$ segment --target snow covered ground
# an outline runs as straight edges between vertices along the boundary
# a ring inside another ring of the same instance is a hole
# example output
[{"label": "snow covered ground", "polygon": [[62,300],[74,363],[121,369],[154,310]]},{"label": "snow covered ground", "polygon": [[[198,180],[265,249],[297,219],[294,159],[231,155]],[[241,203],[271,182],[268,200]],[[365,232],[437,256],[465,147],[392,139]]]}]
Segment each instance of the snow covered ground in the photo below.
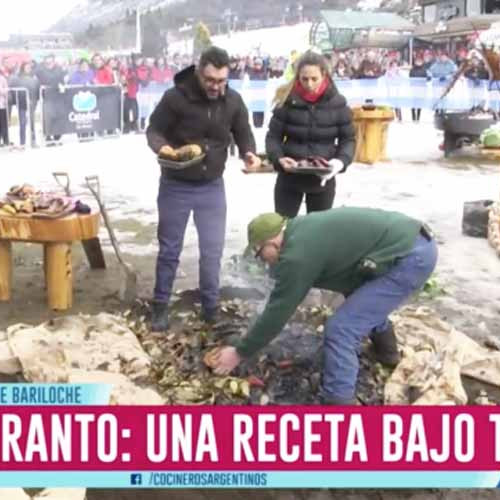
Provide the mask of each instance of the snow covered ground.
[{"label": "snow covered ground", "polygon": [[[371,206],[401,211],[426,221],[434,228],[441,244],[437,278],[449,293],[435,300],[445,316],[453,317],[456,325],[476,337],[496,332],[496,321],[500,307],[500,262],[485,240],[466,237],[461,234],[461,220],[464,201],[499,198],[499,165],[485,160],[474,150],[463,151],[455,157],[445,160],[438,147],[441,141],[440,134],[433,128],[431,116],[424,116],[423,123],[415,124],[408,122],[391,124],[389,136],[388,154],[391,161],[372,165],[353,164],[339,179],[335,205]],[[52,171],[66,171],[70,175],[72,191],[94,205],[84,184],[84,176],[98,174],[102,185],[102,192],[127,256],[140,271],[140,290],[144,297],[150,297],[153,284],[156,249],[156,202],[159,168],[142,134],[81,144],[72,140],[63,146],[0,154],[1,189],[6,190],[13,184],[28,182],[43,188],[53,187]],[[255,215],[273,209],[274,174],[245,175],[241,171],[241,162],[236,158],[230,158],[225,175],[228,203],[228,224],[225,260],[242,251],[246,242],[246,224]],[[108,259],[112,270],[98,274],[90,272],[79,251],[75,251],[75,282],[76,294],[74,310],[89,310],[107,303],[101,298],[113,293],[115,264],[112,255]],[[35,249],[25,250],[25,245],[18,245],[15,250],[18,265],[15,271],[14,298],[10,305],[0,305],[0,328],[13,319],[24,320],[16,313],[25,314],[23,298],[27,292],[26,284],[41,281],[38,270],[41,258]],[[187,234],[176,288],[196,286],[198,247],[195,230],[191,222]],[[43,291],[38,289],[30,294],[32,315],[46,315]],[[259,149],[263,150],[264,128],[256,131]],[[92,307],[86,303],[88,286],[95,296]],[[106,231],[102,229],[103,241],[107,242]]]},{"label": "snow covered ground", "polygon": [[[225,49],[232,55],[239,55],[256,54],[287,57],[293,49],[302,52],[306,50],[310,47],[309,38],[311,23],[301,23],[291,26],[281,26],[273,28],[266,28],[254,30],[234,32],[228,35],[216,35],[211,37],[211,41],[215,45]],[[172,53],[191,53],[193,49],[193,39],[183,41],[178,41],[169,43],[169,51]]]}]

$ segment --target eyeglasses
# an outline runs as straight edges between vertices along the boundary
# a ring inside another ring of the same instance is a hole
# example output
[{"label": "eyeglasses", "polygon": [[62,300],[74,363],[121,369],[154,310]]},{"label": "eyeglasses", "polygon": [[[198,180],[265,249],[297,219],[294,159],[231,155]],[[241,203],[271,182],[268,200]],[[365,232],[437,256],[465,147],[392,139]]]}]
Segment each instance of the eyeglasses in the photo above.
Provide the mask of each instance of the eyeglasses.
[{"label": "eyeglasses", "polygon": [[265,245],[263,245],[259,247],[254,247],[254,257],[257,258],[255,259],[260,258],[263,248],[264,250]]},{"label": "eyeglasses", "polygon": [[202,78],[206,84],[216,86],[222,86],[226,85],[228,80],[227,78],[217,79],[211,77],[207,77],[203,75],[201,75]]}]

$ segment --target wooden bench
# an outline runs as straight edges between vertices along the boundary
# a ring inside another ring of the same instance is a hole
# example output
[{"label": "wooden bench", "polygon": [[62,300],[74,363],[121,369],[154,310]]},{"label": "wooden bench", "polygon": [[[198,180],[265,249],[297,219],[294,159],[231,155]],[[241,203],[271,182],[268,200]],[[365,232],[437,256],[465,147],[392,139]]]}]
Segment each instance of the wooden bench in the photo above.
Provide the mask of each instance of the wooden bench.
[{"label": "wooden bench", "polygon": [[75,214],[59,219],[43,219],[0,216],[0,301],[9,301],[11,297],[12,273],[12,242],[38,243],[43,245],[45,282],[47,290],[49,308],[56,310],[66,310],[72,306],[72,242],[77,241],[82,241],[92,269],[105,267],[100,243],[97,237],[99,229],[99,213],[86,215],[79,215]]}]

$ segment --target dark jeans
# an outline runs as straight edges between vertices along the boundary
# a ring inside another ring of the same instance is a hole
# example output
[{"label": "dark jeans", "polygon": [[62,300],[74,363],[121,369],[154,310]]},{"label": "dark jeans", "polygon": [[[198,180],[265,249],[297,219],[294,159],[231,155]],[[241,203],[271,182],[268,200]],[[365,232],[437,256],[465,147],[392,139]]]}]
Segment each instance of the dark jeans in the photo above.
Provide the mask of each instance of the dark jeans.
[{"label": "dark jeans", "polygon": [[416,122],[420,121],[421,111],[421,109],[419,108],[412,108],[412,120]]},{"label": "dark jeans", "polygon": [[0,145],[9,145],[9,132],[7,114],[7,109],[0,109]]},{"label": "dark jeans", "polygon": [[264,120],[264,112],[253,112],[252,117],[253,115],[253,124],[255,128],[260,128],[263,126]]},{"label": "dark jeans", "polygon": [[[19,109],[19,114],[20,136],[20,145],[24,146],[26,143],[26,130],[28,119],[28,113],[27,109]],[[35,116],[34,109],[30,109],[29,118],[29,122],[31,137],[31,143],[33,146],[36,142],[35,127]]]},{"label": "dark jeans", "polygon": [[167,179],[162,176],[157,200],[159,216],[158,232],[159,248],[156,269],[156,281],[154,293],[155,300],[162,302],[169,302],[183,244],[186,227],[192,211],[198,235],[199,247],[199,280],[202,306],[207,309],[216,308],[219,297],[219,280],[221,261],[224,245],[226,225],[226,200],[224,182],[222,178],[205,183],[198,184]]},{"label": "dark jeans", "polygon": [[283,181],[279,175],[275,185],[274,193],[275,211],[284,217],[292,218],[298,215],[303,198],[305,195],[306,203],[307,213],[331,209],[332,207],[335,195],[335,183],[329,183],[325,190],[317,193],[306,193],[294,189]]},{"label": "dark jeans", "polygon": [[437,261],[438,250],[436,242],[419,235],[411,252],[396,263],[388,272],[366,283],[352,293],[329,319],[326,324],[324,342],[324,367],[322,392],[328,398],[335,398],[349,400],[354,398],[359,366],[358,356],[362,342],[372,331],[381,332],[387,328],[388,316],[424,285],[434,269]]},{"label": "dark jeans", "polygon": [[124,103],[124,133],[127,133],[133,130],[137,130],[137,124],[139,112],[137,99],[133,99],[129,97],[125,96]]}]

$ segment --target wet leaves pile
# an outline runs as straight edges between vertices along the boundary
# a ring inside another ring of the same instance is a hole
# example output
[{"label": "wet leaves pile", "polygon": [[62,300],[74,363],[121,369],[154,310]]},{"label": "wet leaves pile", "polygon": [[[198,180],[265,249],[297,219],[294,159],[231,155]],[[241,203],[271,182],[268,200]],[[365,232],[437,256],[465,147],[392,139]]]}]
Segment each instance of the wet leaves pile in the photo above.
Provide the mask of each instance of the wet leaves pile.
[{"label": "wet leaves pile", "polygon": [[[299,308],[284,330],[273,342],[251,359],[246,361],[234,370],[232,376],[218,377],[203,363],[203,357],[213,348],[229,344],[244,335],[263,307],[262,294],[252,289],[227,289],[220,304],[220,321],[211,326],[199,320],[199,305],[196,290],[177,293],[177,302],[170,314],[171,326],[168,332],[163,334],[153,334],[149,328],[150,307],[148,303],[138,301],[133,308],[125,313],[129,326],[137,335],[144,349],[152,358],[151,382],[169,404],[186,405],[217,404],[245,405],[290,404],[318,404],[323,360],[323,325],[332,312],[330,308],[322,304]],[[361,403],[373,405],[382,404],[384,384],[391,373],[374,361],[370,346],[365,344],[360,357],[360,375],[358,381],[358,398]]]}]

